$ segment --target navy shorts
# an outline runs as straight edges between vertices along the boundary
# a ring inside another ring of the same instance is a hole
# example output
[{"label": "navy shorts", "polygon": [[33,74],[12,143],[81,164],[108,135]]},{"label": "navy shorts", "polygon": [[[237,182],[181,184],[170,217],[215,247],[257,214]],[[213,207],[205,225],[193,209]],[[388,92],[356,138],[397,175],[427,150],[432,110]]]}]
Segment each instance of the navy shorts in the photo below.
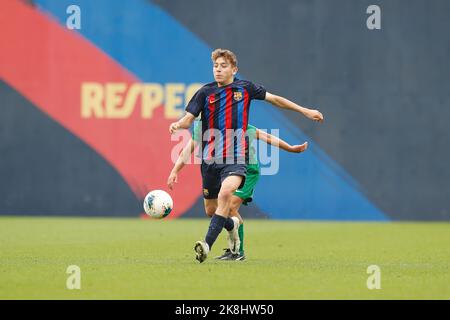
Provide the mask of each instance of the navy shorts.
[{"label": "navy shorts", "polygon": [[223,180],[227,177],[233,175],[242,176],[243,178],[239,189],[243,187],[245,183],[246,171],[246,164],[219,164],[213,163],[209,164],[202,161],[201,168],[203,191],[203,195],[205,199],[217,199]]}]

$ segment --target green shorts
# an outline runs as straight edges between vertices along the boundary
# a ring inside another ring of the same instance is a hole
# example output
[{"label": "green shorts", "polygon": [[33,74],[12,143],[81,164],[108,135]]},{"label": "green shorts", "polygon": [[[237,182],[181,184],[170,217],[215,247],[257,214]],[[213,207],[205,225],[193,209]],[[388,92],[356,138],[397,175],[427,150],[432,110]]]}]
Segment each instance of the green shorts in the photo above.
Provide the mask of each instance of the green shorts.
[{"label": "green shorts", "polygon": [[239,198],[243,199],[243,204],[246,205],[250,202],[252,201],[254,190],[255,187],[260,175],[259,165],[247,165],[247,171],[245,183],[243,187],[239,189],[234,192],[234,195],[239,197]]}]

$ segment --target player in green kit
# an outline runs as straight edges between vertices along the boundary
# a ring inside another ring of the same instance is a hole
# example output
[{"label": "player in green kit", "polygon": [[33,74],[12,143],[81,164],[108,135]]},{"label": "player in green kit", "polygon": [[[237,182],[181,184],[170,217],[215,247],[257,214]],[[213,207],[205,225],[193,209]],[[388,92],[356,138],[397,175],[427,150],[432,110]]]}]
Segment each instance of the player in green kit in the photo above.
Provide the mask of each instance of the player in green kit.
[{"label": "player in green kit", "polygon": [[[239,252],[233,252],[232,248],[227,248],[222,256],[217,257],[217,259],[224,260],[233,260],[240,261],[245,259],[244,248],[244,229],[243,220],[238,210],[242,204],[247,205],[252,200],[255,187],[260,175],[260,169],[259,162],[257,158],[255,144],[257,139],[289,152],[298,153],[305,151],[307,148],[307,142],[300,145],[296,145],[292,146],[281,139],[256,128],[249,124],[246,133],[249,143],[249,160],[247,166],[247,174],[245,182],[242,188],[236,190],[232,196],[230,202],[230,216],[238,218],[240,222],[238,232],[240,241]],[[192,153],[198,144],[201,144],[202,140],[201,122],[197,120],[194,123],[192,138],[181,152],[170,174],[167,182],[170,189],[173,189],[174,183],[177,182],[177,176],[180,171],[189,160]],[[217,209],[217,203],[211,205],[211,201],[205,201],[205,212],[210,218]]]}]

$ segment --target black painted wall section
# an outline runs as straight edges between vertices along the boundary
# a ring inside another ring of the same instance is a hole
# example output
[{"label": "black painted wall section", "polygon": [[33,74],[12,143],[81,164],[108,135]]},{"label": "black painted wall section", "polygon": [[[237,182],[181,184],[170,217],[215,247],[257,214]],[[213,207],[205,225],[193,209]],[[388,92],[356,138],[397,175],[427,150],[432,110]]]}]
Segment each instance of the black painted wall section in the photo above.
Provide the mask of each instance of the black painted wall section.
[{"label": "black painted wall section", "polygon": [[4,82],[0,81],[1,112],[0,121],[0,195],[0,215],[65,215],[88,216],[137,216],[143,211],[140,203],[118,173],[98,154],[78,138],[50,118]]},{"label": "black painted wall section", "polygon": [[[372,1],[360,0],[331,1],[319,0],[278,1],[264,0],[219,0],[173,1],[153,0],[160,6],[203,40],[212,48],[220,47],[232,49],[238,56],[240,71],[245,77],[263,85],[271,92],[282,95],[302,105],[319,109],[324,113],[326,121],[322,126],[313,126],[309,120],[291,116],[285,121],[291,121],[308,135],[361,184],[370,200],[396,220],[450,220],[450,131],[448,123],[450,116],[450,40],[450,1],[442,0],[427,1],[423,0]],[[368,30],[366,26],[366,8],[374,3],[381,7],[381,30]]]}]

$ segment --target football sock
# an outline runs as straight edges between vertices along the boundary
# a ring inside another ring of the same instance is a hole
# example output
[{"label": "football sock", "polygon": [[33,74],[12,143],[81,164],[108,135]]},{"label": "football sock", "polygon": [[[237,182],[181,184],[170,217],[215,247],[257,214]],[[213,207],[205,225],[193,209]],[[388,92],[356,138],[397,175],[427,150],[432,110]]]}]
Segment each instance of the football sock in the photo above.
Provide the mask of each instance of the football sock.
[{"label": "football sock", "polygon": [[234,223],[233,218],[232,220],[229,216],[227,219],[226,217],[226,220],[224,224],[224,227],[227,231],[231,231],[234,227]]},{"label": "football sock", "polygon": [[244,226],[242,222],[239,227],[238,232],[240,240],[240,246],[239,251],[242,256],[244,253]]},{"label": "football sock", "polygon": [[216,214],[214,214],[211,219],[207,234],[206,233],[205,241],[208,245],[210,250],[211,250],[212,246],[221,232],[227,219],[227,218],[224,217]]}]

